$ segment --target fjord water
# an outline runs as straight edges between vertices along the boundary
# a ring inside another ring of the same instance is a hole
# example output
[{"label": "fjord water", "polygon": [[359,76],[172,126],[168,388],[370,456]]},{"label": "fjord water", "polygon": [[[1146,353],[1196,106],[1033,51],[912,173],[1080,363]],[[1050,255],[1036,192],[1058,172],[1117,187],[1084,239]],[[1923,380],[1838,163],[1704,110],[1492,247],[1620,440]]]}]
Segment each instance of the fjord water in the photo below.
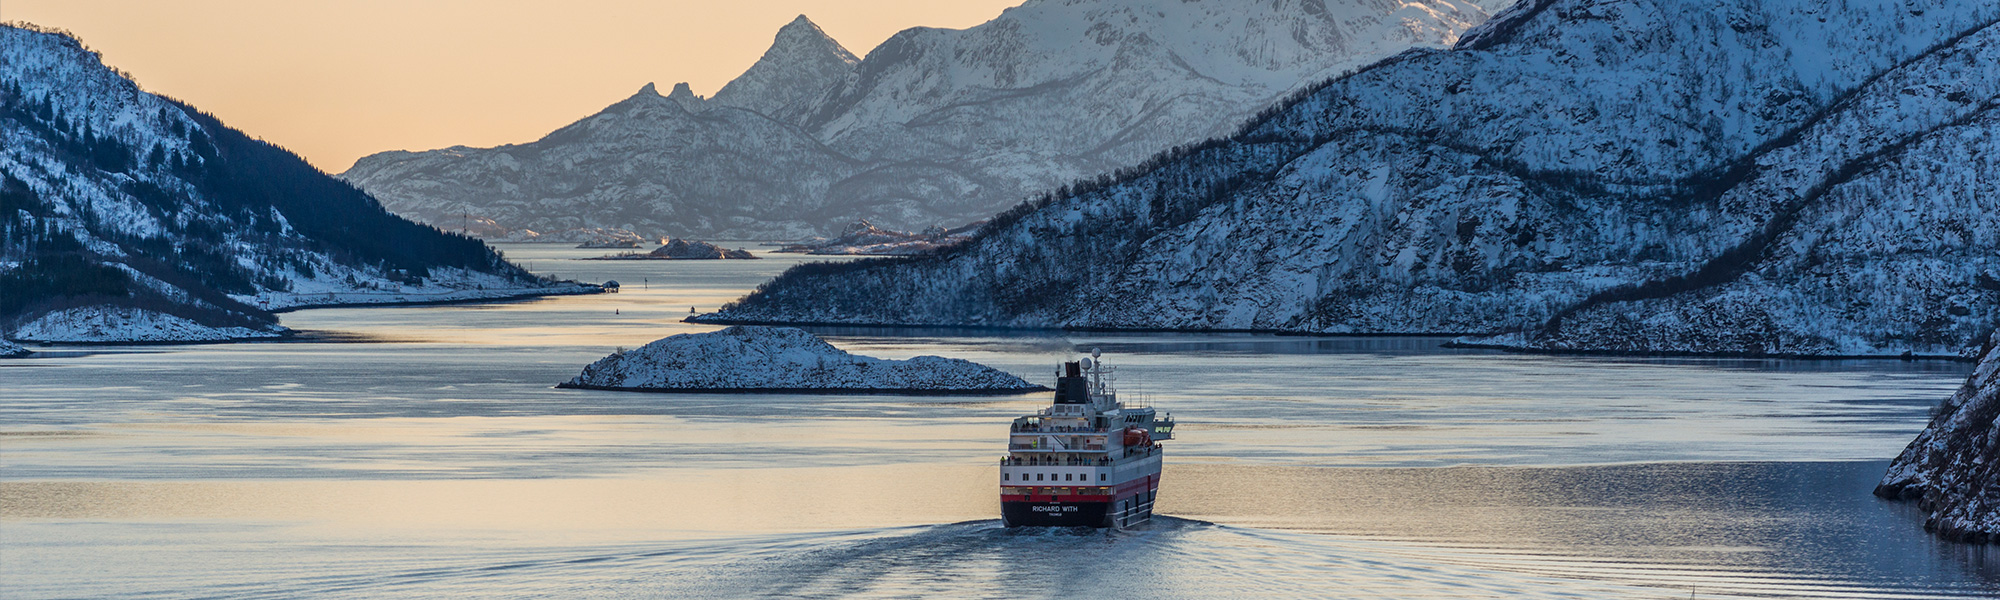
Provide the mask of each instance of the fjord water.
[{"label": "fjord water", "polygon": [[1491,598],[1990,597],[2000,593],[2000,555],[1927,538],[1914,509],[1869,496],[1875,478],[1969,370],[1959,363],[1553,357],[1439,349],[1437,338],[817,329],[842,348],[892,359],[930,353],[974,360],[1039,380],[1073,352],[1102,347],[1128,400],[1144,398],[1179,418],[1155,525],[1134,531],[1005,530],[997,523],[996,479],[1006,420],[1047,402],[1043,395],[988,397],[639,394],[552,388],[613,349],[713,327],[679,323],[691,307],[708,311],[804,258],[779,255],[760,261],[582,261],[605,251],[522,244],[504,248],[540,273],[625,284],[623,293],[482,305],[310,310],[286,314],[302,341],[208,346],[48,348],[48,357],[0,363],[0,595],[9,598],[342,597],[1151,597]]}]

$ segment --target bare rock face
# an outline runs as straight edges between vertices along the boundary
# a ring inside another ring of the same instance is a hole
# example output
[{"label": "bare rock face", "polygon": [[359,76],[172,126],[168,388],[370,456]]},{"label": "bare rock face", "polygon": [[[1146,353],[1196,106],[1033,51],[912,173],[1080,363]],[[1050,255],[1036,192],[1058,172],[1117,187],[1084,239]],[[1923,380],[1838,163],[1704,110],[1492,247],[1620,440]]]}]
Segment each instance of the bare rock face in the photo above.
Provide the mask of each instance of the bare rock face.
[{"label": "bare rock face", "polygon": [[839,349],[808,332],[791,327],[731,327],[716,332],[670,336],[633,350],[612,354],[586,367],[580,375],[558,387],[636,391],[679,392],[777,392],[1012,393],[1044,390],[1014,375],[961,359],[921,356],[899,361],[855,355]]},{"label": "bare rock face", "polygon": [[1943,403],[1928,427],[1898,456],[1874,493],[1887,499],[1916,500],[1929,513],[1925,527],[1946,539],[1977,543],[2000,543],[2000,332],[1996,332],[1986,349],[1980,365],[1961,390]]}]

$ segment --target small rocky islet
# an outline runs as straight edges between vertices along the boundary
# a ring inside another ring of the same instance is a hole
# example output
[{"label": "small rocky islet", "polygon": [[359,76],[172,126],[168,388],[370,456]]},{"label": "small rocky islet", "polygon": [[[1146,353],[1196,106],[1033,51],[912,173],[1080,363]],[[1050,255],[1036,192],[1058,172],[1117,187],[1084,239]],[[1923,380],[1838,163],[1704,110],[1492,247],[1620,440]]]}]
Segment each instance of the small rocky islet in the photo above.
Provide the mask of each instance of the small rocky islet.
[{"label": "small rocky islet", "polygon": [[616,352],[585,367],[578,376],[557,386],[563,388],[655,392],[917,393],[926,394],[1014,394],[1048,389],[1003,371],[961,359],[922,355],[906,360],[890,360],[848,353],[803,330],[790,327],[735,326],[712,332],[669,336],[638,348]]},{"label": "small rocky islet", "polygon": [[594,258],[589,260],[696,260],[719,259],[755,259],[759,258],[747,250],[737,249],[727,249],[712,243],[679,239],[674,239],[649,253],[624,253]]}]

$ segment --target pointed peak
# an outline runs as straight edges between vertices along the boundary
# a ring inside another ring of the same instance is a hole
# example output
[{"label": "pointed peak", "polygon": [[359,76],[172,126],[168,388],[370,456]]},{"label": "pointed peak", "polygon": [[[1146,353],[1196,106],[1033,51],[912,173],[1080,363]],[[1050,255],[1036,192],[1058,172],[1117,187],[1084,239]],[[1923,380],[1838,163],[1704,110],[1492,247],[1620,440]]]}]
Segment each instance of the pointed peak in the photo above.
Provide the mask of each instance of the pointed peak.
[{"label": "pointed peak", "polygon": [[814,34],[820,37],[831,37],[826,35],[824,30],[811,20],[805,14],[801,14],[780,29],[779,31],[780,37],[788,32],[797,33],[809,33]]},{"label": "pointed peak", "polygon": [[700,112],[706,109],[706,99],[694,93],[688,83],[682,82],[676,84],[666,98],[691,112]]},{"label": "pointed peak", "polygon": [[635,95],[638,96],[659,96],[654,82],[649,82],[638,91]]},{"label": "pointed peak", "polygon": [[777,31],[772,50],[776,50],[781,47],[813,47],[825,49],[829,48],[838,53],[845,54],[849,52],[809,18],[802,14]]}]

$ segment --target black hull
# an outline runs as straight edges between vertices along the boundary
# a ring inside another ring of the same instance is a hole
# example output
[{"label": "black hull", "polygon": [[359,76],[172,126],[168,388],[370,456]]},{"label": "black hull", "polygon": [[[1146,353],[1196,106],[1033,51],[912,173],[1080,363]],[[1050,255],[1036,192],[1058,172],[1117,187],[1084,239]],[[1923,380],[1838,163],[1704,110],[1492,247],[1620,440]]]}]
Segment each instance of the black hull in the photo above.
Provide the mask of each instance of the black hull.
[{"label": "black hull", "polygon": [[1002,505],[1003,521],[1007,527],[1032,526],[1077,527],[1108,527],[1112,525],[1109,518],[1110,502],[1015,501],[1004,501]]}]

